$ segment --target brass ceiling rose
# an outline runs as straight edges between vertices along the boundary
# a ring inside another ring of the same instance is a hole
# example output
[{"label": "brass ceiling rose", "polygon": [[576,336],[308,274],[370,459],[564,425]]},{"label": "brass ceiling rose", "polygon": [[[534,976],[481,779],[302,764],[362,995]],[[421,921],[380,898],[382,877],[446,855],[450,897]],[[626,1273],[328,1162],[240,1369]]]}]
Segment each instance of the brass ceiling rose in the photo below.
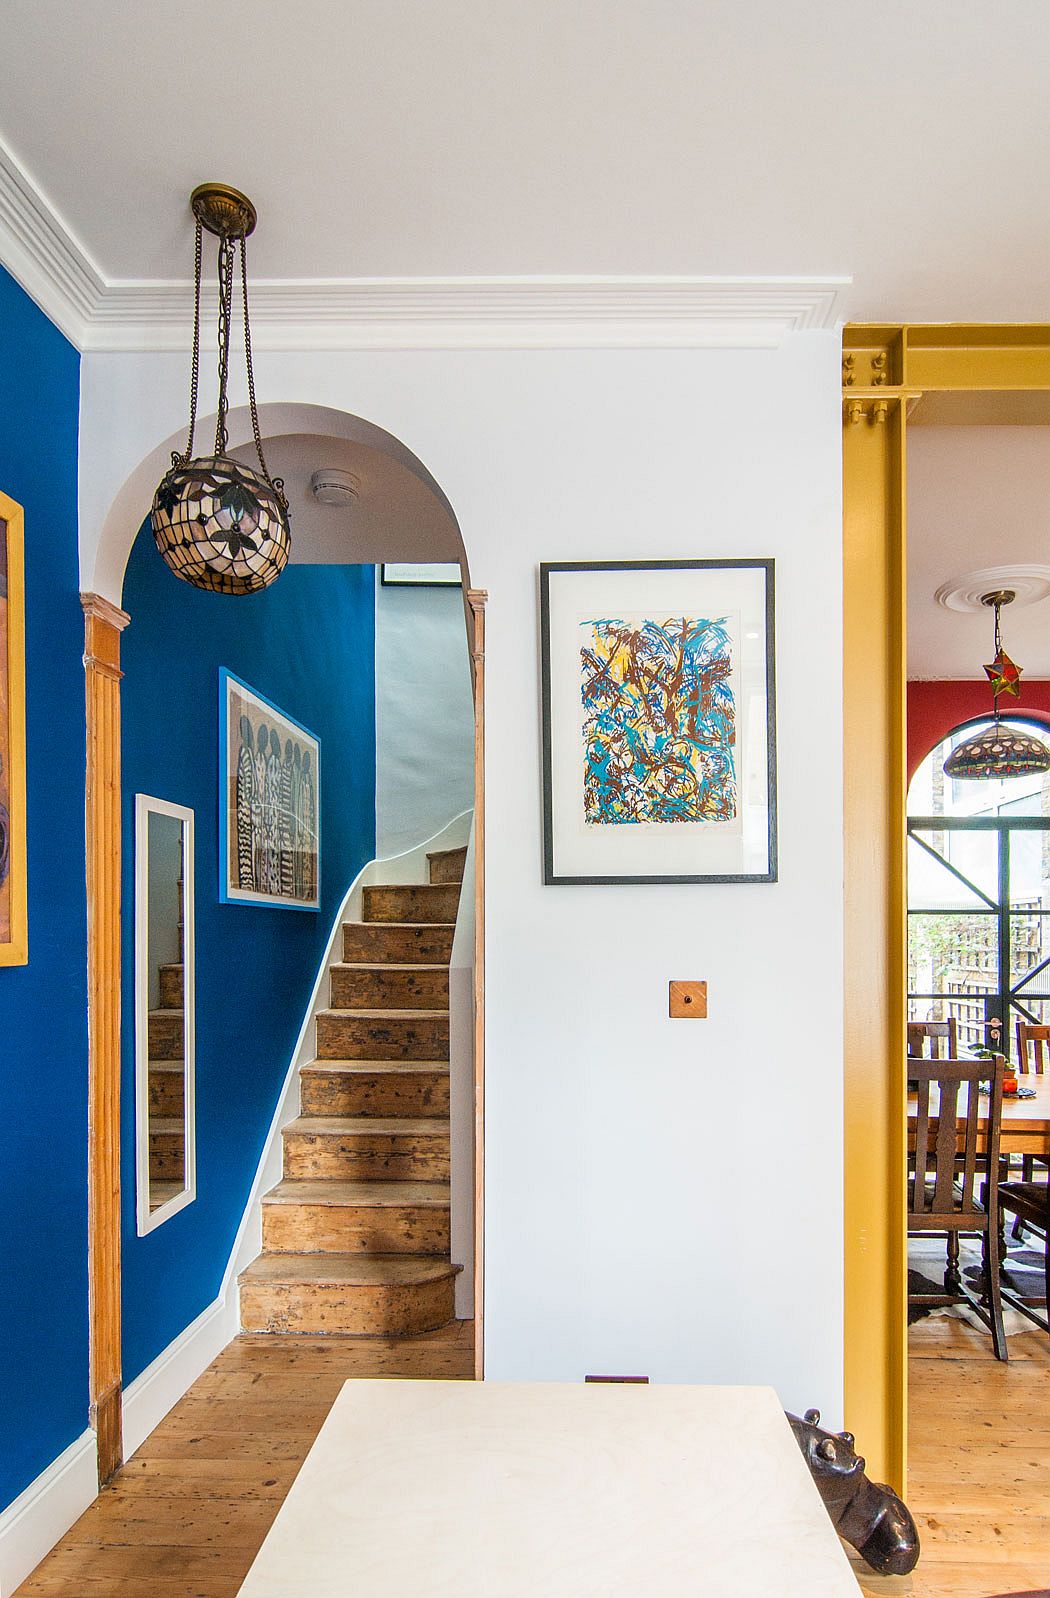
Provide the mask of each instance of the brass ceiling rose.
[{"label": "brass ceiling rose", "polygon": [[194,215],[204,228],[214,235],[227,240],[250,236],[256,226],[257,214],[254,206],[247,196],[232,186],[215,182],[207,182],[196,187],[191,196],[191,208]]}]

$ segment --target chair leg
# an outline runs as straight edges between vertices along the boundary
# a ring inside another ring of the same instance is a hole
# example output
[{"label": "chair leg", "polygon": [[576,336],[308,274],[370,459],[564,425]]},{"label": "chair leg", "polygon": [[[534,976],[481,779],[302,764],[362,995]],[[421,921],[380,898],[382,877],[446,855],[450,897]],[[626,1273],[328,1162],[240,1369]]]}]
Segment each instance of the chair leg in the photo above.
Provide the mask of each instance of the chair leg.
[{"label": "chair leg", "polygon": [[944,1274],[944,1288],[947,1295],[958,1296],[962,1285],[960,1269],[960,1242],[959,1233],[955,1231],[948,1231],[946,1245],[946,1266]]},{"label": "chair leg", "polygon": [[983,1240],[983,1260],[988,1312],[991,1323],[994,1355],[997,1359],[1006,1362],[1009,1357],[1004,1326],[1000,1284],[1000,1261],[998,1217],[993,1215]]}]

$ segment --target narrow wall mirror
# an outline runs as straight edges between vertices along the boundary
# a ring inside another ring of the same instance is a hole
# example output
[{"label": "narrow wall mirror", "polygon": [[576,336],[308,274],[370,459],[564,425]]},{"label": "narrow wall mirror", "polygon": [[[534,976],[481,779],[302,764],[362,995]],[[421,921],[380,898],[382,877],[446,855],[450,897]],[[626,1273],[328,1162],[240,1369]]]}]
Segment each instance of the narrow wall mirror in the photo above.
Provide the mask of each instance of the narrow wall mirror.
[{"label": "narrow wall mirror", "polygon": [[135,891],[136,1176],[138,1233],[144,1236],[195,1198],[194,1010],[194,818],[191,810],[140,793],[136,798]]}]

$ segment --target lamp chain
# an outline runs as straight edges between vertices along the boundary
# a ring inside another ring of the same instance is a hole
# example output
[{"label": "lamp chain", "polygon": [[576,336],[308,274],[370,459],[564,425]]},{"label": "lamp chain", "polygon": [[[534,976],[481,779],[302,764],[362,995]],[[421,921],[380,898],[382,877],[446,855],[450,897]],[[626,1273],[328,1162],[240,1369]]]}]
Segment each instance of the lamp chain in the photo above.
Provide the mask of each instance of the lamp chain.
[{"label": "lamp chain", "polygon": [[[1001,604],[998,600],[994,606],[994,639],[995,659],[998,663],[1002,650],[1002,642],[1000,621],[1001,611]],[[999,704],[999,688],[993,684],[993,713],[995,722],[998,726],[1000,717]]]},{"label": "lamp chain", "polygon": [[254,376],[250,328],[246,260],[246,237],[240,234],[240,248],[246,366],[251,418],[256,450],[263,476],[274,490],[284,510],[287,511],[288,503],[285,495],[283,478],[271,478],[264,455],[257,409]]},{"label": "lamp chain", "polygon": [[225,455],[228,447],[228,431],[227,427],[228,397],[227,392],[231,322],[234,258],[230,242],[227,237],[221,235],[218,248],[218,270],[219,304],[218,308],[219,388],[215,449],[215,455]]}]

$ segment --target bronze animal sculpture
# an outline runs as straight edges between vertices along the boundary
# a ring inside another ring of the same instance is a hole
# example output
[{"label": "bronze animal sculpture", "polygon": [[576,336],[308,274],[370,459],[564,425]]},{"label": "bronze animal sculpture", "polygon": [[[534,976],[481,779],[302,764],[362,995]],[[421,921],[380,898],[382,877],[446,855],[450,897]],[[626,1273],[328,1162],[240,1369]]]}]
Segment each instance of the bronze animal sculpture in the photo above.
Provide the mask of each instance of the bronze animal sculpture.
[{"label": "bronze animal sculpture", "polygon": [[791,1414],[786,1415],[826,1508],[839,1534],[859,1552],[869,1566],[881,1574],[900,1575],[909,1573],[918,1561],[920,1550],[918,1532],[907,1506],[890,1487],[869,1481],[865,1473],[865,1460],[855,1452],[854,1437],[846,1431],[836,1435],[820,1428],[820,1411],[808,1410],[802,1420]]}]

